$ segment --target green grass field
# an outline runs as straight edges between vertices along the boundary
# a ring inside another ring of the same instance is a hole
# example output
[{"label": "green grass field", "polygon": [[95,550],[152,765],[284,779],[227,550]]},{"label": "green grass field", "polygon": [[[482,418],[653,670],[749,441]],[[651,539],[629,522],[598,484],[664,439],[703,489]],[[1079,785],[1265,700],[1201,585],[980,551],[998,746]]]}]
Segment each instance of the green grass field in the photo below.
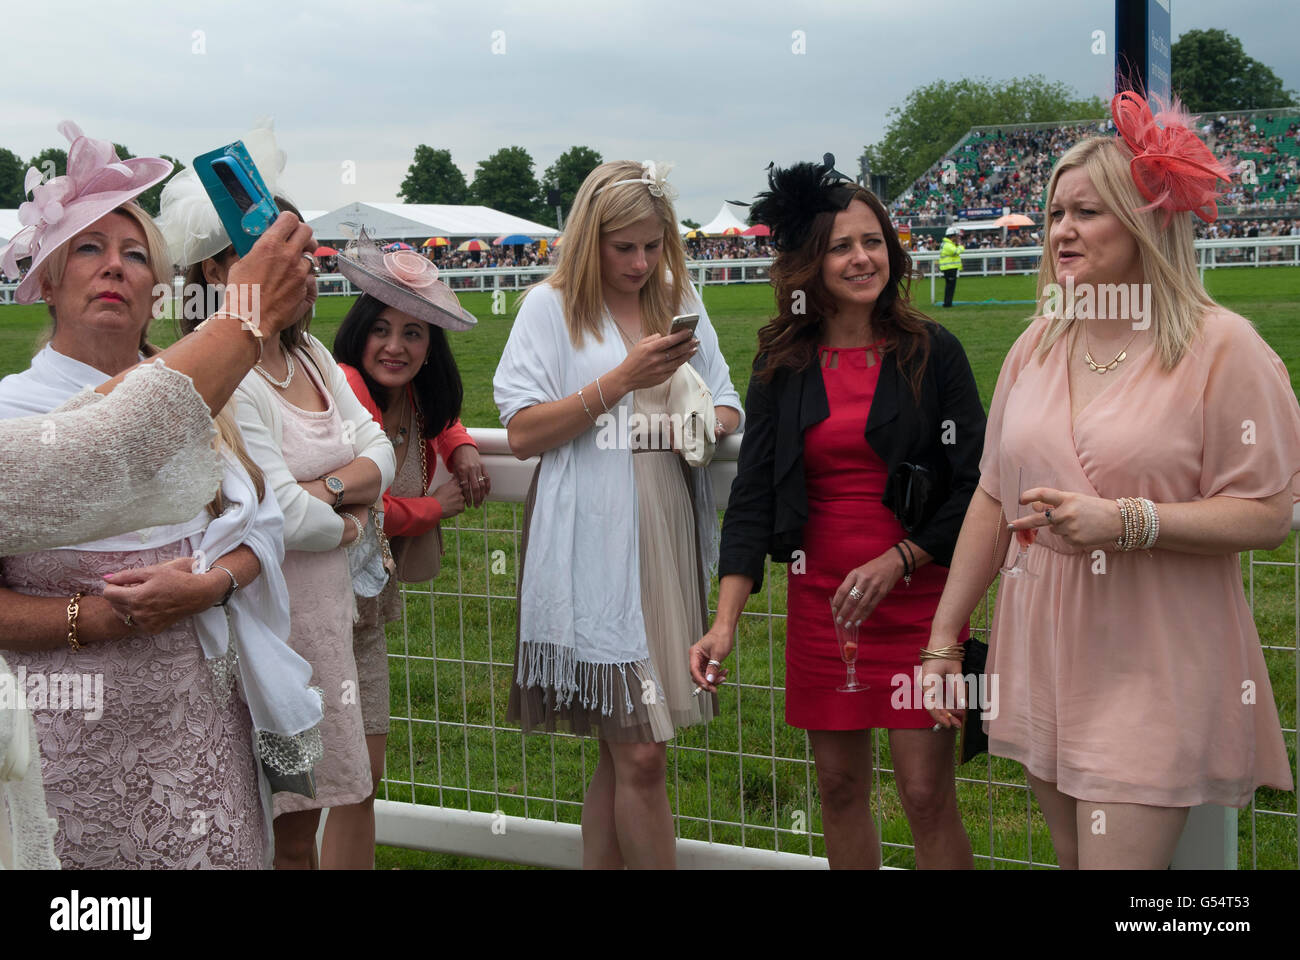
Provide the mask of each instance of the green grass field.
[{"label": "green grass field", "polygon": [[[431,595],[419,587],[408,591],[405,621],[389,625],[394,714],[408,719],[394,721],[389,741],[388,778],[380,796],[576,823],[594,747],[572,738],[525,737],[503,724],[512,668],[517,533],[522,511],[515,505],[493,504],[445,526],[449,554]],[[816,786],[804,735],[783,721],[784,643],[785,568],[772,565],[764,592],[750,599],[720,717],[706,727],[683,731],[670,754],[669,785],[681,836],[825,855],[821,840],[795,827],[820,831]],[[959,802],[977,856],[1054,864],[1047,828],[1026,790],[1019,765],[981,757],[958,772],[979,782],[959,785]],[[1030,306],[1005,302],[1033,299],[1033,278],[962,278],[957,294],[965,303],[948,312],[929,308],[929,282],[917,285],[917,302],[961,338],[987,408],[1005,352],[1023,329]],[[1300,271],[1292,267],[1211,271],[1206,284],[1218,301],[1249,318],[1287,365],[1294,389],[1300,384]],[[499,426],[489,383],[510,328],[510,316],[492,316],[488,294],[466,294],[461,301],[481,318],[478,330],[450,336],[466,387],[463,421],[470,426]],[[770,287],[749,285],[706,288],[705,300],[738,389],[745,394],[756,334],[772,307]],[[1256,619],[1265,647],[1295,647],[1295,570],[1257,565],[1253,574]],[[1297,868],[1296,819],[1245,812],[1239,815],[1240,866],[1267,868]],[[0,306],[0,376],[25,368],[45,322],[44,307]],[[880,775],[872,806],[881,822],[886,866],[913,866],[910,840],[891,774]],[[1283,727],[1296,727],[1296,654],[1291,650],[1264,650]],[[484,868],[496,864],[381,847],[380,868]],[[329,345],[351,299],[322,298],[312,332]],[[1296,794],[1261,788],[1256,795],[1257,809],[1296,814]],[[1255,561],[1294,561],[1295,534],[1284,546]],[[168,344],[176,337],[167,320],[151,331],[155,342]],[[878,767],[891,767],[886,738],[879,738]],[[1285,734],[1294,768],[1297,738]],[[492,557],[502,550],[506,564],[493,570]]]}]

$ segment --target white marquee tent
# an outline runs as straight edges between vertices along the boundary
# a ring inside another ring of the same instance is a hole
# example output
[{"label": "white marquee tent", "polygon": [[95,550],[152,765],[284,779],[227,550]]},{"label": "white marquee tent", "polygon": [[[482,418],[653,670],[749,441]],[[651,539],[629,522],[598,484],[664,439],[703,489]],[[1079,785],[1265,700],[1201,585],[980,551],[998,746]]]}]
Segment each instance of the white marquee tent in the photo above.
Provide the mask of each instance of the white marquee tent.
[{"label": "white marquee tent", "polygon": [[713,220],[702,225],[701,230],[709,236],[721,235],[725,229],[734,227],[743,232],[747,228],[746,224],[735,216],[730,205],[724,202]]},{"label": "white marquee tent", "polygon": [[307,220],[319,242],[347,241],[348,235],[341,226],[346,223],[361,223],[373,237],[389,240],[398,239],[419,242],[433,236],[444,236],[450,239],[480,238],[489,242],[500,235],[521,234],[534,238],[554,238],[560,234],[556,229],[483,206],[462,205],[381,203],[366,203],[356,202]]}]

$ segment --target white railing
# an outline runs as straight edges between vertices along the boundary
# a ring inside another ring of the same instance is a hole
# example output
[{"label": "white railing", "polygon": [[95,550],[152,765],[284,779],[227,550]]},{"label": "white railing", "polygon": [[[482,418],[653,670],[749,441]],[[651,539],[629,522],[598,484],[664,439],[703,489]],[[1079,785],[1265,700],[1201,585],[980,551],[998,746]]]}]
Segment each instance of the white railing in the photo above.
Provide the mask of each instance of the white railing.
[{"label": "white railing", "polygon": [[[377,839],[382,844],[493,860],[563,868],[580,865],[580,801],[597,756],[594,741],[562,734],[525,736],[503,720],[513,664],[515,585],[523,501],[536,461],[520,462],[509,453],[503,429],[471,429],[493,482],[491,500],[511,505],[469,511],[443,526],[448,547],[442,576],[429,586],[406,586],[401,634],[391,633],[392,715],[388,769],[377,802]],[[682,867],[824,868],[811,813],[817,806],[811,750],[805,735],[785,725],[779,704],[784,693],[773,645],[785,623],[771,591],[783,581],[784,567],[772,567],[757,611],[745,612],[723,713],[709,724],[682,731],[669,747],[668,783]],[[980,866],[1043,866],[1047,847],[1041,819],[1032,816],[1029,789],[1003,762],[982,758],[958,769],[959,795]],[[1237,811],[1208,806],[1194,809],[1175,860],[1176,867],[1235,868],[1239,861]],[[1300,624],[1300,539],[1294,557],[1285,563],[1249,558],[1250,602],[1255,607],[1257,574],[1275,579],[1289,574],[1290,614]],[[725,439],[710,469],[720,507],[726,503],[741,438]],[[883,738],[874,737],[876,815],[893,804],[893,769],[882,759]],[[1252,808],[1249,813],[1250,866],[1255,866],[1257,825],[1296,822],[1295,811]],[[1265,645],[1271,656],[1296,656],[1295,638]],[[885,852],[912,846],[904,837],[883,835]],[[1009,795],[1024,819],[1009,827],[1004,816]],[[1300,834],[1296,838],[1292,867],[1300,857]],[[995,824],[995,793],[1004,819]],[[1294,738],[1294,721],[1283,729]]]},{"label": "white railing", "polygon": [[[1201,270],[1238,266],[1300,266],[1300,236],[1195,240]],[[519,292],[548,275],[554,267],[548,266],[439,270],[439,276],[458,292],[499,293],[503,296]],[[962,256],[962,276],[1007,276],[1036,274],[1042,252],[1042,246],[966,249]],[[687,260],[687,269],[695,286],[768,282],[773,259],[769,258],[751,258],[740,260]],[[360,293],[342,274],[332,273],[318,277],[319,296],[354,296]],[[942,279],[937,267],[938,251],[911,251],[916,270],[931,280],[931,299],[933,303],[936,279]],[[11,303],[17,284],[0,283],[0,305]]]}]

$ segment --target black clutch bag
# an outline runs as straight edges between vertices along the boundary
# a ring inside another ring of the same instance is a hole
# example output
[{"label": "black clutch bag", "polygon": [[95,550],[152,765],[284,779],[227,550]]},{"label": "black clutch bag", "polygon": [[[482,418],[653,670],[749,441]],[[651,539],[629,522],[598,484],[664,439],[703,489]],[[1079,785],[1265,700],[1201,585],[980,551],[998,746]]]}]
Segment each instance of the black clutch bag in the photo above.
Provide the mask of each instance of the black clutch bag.
[{"label": "black clutch bag", "polygon": [[964,764],[988,749],[988,737],[983,728],[981,712],[990,708],[983,698],[986,687],[985,675],[988,645],[971,637],[964,644],[965,651],[962,665],[963,675],[975,675],[977,679],[975,695],[967,697],[965,716],[960,735],[960,763]]},{"label": "black clutch bag", "polygon": [[919,529],[928,517],[936,482],[934,473],[925,466],[901,462],[886,480],[885,503],[889,505],[905,531],[910,534]]}]

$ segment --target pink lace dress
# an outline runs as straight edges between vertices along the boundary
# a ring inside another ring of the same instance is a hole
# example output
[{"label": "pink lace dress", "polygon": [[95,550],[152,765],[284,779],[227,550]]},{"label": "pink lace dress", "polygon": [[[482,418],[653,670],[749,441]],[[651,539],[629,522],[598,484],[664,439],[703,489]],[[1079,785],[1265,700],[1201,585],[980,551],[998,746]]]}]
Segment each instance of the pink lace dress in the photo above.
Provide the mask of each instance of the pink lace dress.
[{"label": "pink lace dress", "polygon": [[[46,704],[33,710],[49,814],[59,822],[54,848],[65,869],[261,868],[265,865],[266,839],[248,710],[236,692],[223,702],[214,697],[212,677],[190,618],[156,635],[88,645],[75,652],[66,646],[37,652],[4,652],[12,671],[24,680],[30,706],[34,695]],[[160,563],[192,552],[188,540],[161,547],[128,553],[57,550],[0,559],[0,584],[29,595],[67,598],[79,591],[87,595],[103,594],[103,574]],[[81,697],[50,698],[51,678],[80,676]],[[102,698],[90,695],[102,680]]]},{"label": "pink lace dress", "polygon": [[[285,791],[274,796],[274,814],[361,803],[373,789],[365,740],[358,676],[353,649],[354,596],[347,554],[342,547],[325,551],[287,550],[282,568],[290,598],[291,621],[290,646],[313,666],[311,684],[324,691],[324,716],[320,726],[325,753],[314,769],[317,794],[315,799]],[[285,464],[298,482],[310,481],[350,463],[355,456],[351,442],[346,440],[342,418],[331,394],[316,376],[309,363],[303,360],[297,369],[306,371],[329,406],[322,412],[307,411],[288,402],[277,391],[273,394],[282,408],[283,423],[281,451]]]}]

